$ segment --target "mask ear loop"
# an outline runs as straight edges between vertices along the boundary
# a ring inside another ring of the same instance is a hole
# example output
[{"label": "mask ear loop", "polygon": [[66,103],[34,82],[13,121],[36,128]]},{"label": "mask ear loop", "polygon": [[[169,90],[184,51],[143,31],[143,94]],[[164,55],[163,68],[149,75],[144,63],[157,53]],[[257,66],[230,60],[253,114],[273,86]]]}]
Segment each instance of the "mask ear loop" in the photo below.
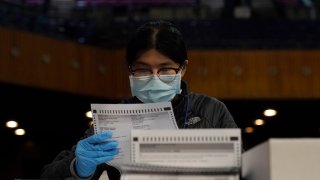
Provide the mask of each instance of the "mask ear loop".
[{"label": "mask ear loop", "polygon": [[188,126],[189,121],[188,123],[189,120],[188,119],[189,103],[189,97],[187,94],[186,97],[187,101],[186,106],[186,110],[185,115],[184,124],[183,128],[187,128]]}]

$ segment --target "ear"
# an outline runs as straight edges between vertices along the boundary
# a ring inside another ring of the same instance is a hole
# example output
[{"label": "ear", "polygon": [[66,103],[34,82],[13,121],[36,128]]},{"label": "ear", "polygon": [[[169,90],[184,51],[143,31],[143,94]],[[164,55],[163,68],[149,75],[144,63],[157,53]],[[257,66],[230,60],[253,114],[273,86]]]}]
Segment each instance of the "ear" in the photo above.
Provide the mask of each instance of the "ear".
[{"label": "ear", "polygon": [[186,72],[188,64],[188,60],[185,60],[184,64],[185,62],[184,67],[181,73],[181,77],[183,77]]}]

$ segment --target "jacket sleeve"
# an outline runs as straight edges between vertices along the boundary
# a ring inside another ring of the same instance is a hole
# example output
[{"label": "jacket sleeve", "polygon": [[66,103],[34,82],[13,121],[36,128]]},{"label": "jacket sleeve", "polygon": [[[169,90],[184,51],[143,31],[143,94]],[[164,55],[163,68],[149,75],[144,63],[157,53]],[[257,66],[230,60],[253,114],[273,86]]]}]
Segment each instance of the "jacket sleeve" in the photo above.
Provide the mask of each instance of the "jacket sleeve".
[{"label": "jacket sleeve", "polygon": [[[71,178],[72,176],[70,169],[71,162],[72,162],[75,157],[74,152],[73,150],[63,150],[65,151],[61,151],[51,163],[44,166],[41,173],[40,178],[43,179],[64,179]],[[74,149],[75,147],[71,148]]]},{"label": "jacket sleeve", "polygon": [[[69,150],[64,150],[59,153],[54,159],[52,162],[44,166],[41,172],[40,178],[43,179],[80,179],[75,172],[73,168],[73,164],[75,157],[75,153],[76,145],[75,145]],[[85,136],[82,138],[85,138],[93,134],[93,129],[91,128],[87,130],[86,129]]]},{"label": "jacket sleeve", "polygon": [[238,128],[238,127],[235,122],[233,117],[230,112],[227,108],[225,104],[220,101],[216,101],[218,102],[217,108],[219,113],[219,127],[224,128]]},{"label": "jacket sleeve", "polygon": [[235,122],[233,117],[229,111],[224,103],[217,99],[216,98],[200,94],[199,94],[194,93],[190,94],[190,101],[191,109],[193,110],[194,114],[200,115],[202,119],[206,122],[204,126],[205,127],[200,127],[202,128],[206,127],[219,128],[237,128],[237,124]]}]

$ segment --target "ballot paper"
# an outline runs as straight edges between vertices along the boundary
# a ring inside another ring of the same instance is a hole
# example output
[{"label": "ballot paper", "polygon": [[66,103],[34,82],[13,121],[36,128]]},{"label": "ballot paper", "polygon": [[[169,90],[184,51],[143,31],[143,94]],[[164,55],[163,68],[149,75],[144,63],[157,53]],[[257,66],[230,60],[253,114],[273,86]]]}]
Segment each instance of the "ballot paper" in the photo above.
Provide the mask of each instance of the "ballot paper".
[{"label": "ballot paper", "polygon": [[125,174],[121,176],[121,180],[239,180],[239,176],[238,174],[234,174],[226,175],[228,174],[218,175],[211,175],[213,174],[208,175],[190,174],[163,174],[157,173],[159,174]]},{"label": "ballot paper", "polygon": [[236,168],[241,166],[241,130],[236,128],[232,129],[225,128],[215,129],[190,129],[172,130],[168,129],[162,130],[157,129],[153,130],[132,130],[131,153],[131,162],[135,163],[159,166],[164,168],[168,167],[170,172],[170,167],[182,168],[178,170],[182,172],[184,168],[189,172],[197,168],[197,171],[212,171],[224,168]]},{"label": "ballot paper", "polygon": [[239,175],[241,163],[241,130],[237,128],[231,129],[210,129],[182,129],[178,130],[170,129],[159,129],[147,130],[137,129],[131,131],[131,164],[123,164],[120,169],[121,171],[121,180],[185,180],[189,179],[206,180],[239,180]]},{"label": "ballot paper", "polygon": [[115,166],[121,166],[121,164],[126,164],[130,163],[131,159],[130,154],[131,156],[130,148],[131,150],[131,130],[136,129],[178,129],[174,115],[172,106],[170,102],[166,102],[162,103],[133,104],[91,104],[91,108],[94,128],[95,133],[98,133],[107,131],[112,132],[112,140],[117,140],[119,143],[119,154],[108,164]]}]

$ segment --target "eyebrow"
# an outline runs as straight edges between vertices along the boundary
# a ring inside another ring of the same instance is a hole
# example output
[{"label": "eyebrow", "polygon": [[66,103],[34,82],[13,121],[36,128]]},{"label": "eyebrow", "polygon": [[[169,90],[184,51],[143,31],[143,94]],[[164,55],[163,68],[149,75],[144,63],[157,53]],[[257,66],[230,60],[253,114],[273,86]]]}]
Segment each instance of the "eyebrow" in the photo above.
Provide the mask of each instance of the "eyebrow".
[{"label": "eyebrow", "polygon": [[[172,65],[175,65],[175,63],[167,62],[165,62],[157,65],[160,67]],[[133,64],[136,65],[141,65],[150,67],[152,66],[148,64],[143,62],[137,62]]]}]

